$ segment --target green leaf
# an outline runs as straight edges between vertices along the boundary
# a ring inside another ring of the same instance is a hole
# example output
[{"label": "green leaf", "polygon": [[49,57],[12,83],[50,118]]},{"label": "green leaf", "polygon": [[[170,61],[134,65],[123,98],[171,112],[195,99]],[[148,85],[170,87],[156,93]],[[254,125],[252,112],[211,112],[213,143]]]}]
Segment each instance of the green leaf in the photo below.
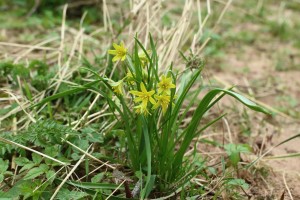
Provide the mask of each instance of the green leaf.
[{"label": "green leaf", "polygon": [[[83,190],[88,193],[96,196],[97,194],[102,197],[107,197],[112,193],[108,190],[113,190],[119,187],[119,185],[117,185],[106,183],[97,183],[85,182],[67,181],[66,183],[70,185],[74,186]],[[125,200],[129,198],[124,198],[116,196],[112,196],[108,199],[117,200]],[[62,179],[56,179],[57,182],[62,182]],[[122,187],[118,189],[121,190],[125,187]],[[98,191],[99,190],[103,190],[103,192],[103,193]],[[106,199],[104,198],[95,198],[98,199]],[[134,198],[131,200],[139,200]],[[133,189],[133,187],[130,187],[130,189]],[[108,192],[108,194],[104,193],[105,192]]]},{"label": "green leaf", "polygon": [[142,171],[137,171],[136,170],[135,175],[139,180],[142,180],[143,175]]},{"label": "green leaf", "polygon": [[19,166],[23,166],[29,163],[30,162],[29,159],[28,159],[24,157],[19,157],[15,159],[15,163]]},{"label": "green leaf", "polygon": [[[117,188],[119,186],[115,184],[105,183],[98,183],[84,182],[68,181],[66,183],[73,186],[80,188],[87,189],[98,189],[109,190],[113,190]],[[59,179],[55,179],[60,181],[62,180]]]},{"label": "green leaf", "polygon": [[239,145],[233,144],[228,144],[224,146],[225,150],[228,155],[232,165],[236,167],[238,163],[240,160],[240,153],[249,153],[251,148],[248,145],[244,144],[237,144]]},{"label": "green leaf", "polygon": [[93,81],[84,85],[77,86],[77,88],[72,89],[56,94],[51,96],[44,99],[38,103],[31,106],[30,108],[32,108],[38,106],[44,105],[44,104],[53,100],[58,99],[62,97],[77,93],[78,92],[82,91],[87,89],[87,87],[92,86],[100,81],[101,80],[95,80],[97,81]]},{"label": "green leaf", "polygon": [[34,153],[32,155],[32,159],[33,161],[36,165],[41,163],[43,159],[43,157],[38,154]]},{"label": "green leaf", "polygon": [[9,163],[8,160],[6,160],[4,161],[1,157],[0,160],[0,174],[3,174],[8,168]]},{"label": "green leaf", "polygon": [[10,171],[6,171],[4,174],[4,175],[13,176],[14,174],[14,173]]},{"label": "green leaf", "polygon": [[208,167],[209,172],[214,175],[217,175],[217,170],[213,167]]},{"label": "green leaf", "polygon": [[88,194],[84,192],[75,191],[71,191],[67,189],[63,188],[62,188],[57,195],[55,199],[62,200],[69,199],[74,200],[83,199],[88,196]]},{"label": "green leaf", "polygon": [[145,197],[148,197],[153,189],[154,188],[156,175],[151,175],[149,182],[147,182],[147,187],[145,189]]},{"label": "green leaf", "polygon": [[4,179],[4,175],[2,174],[0,174],[0,182],[1,184]]},{"label": "green leaf", "polygon": [[46,172],[46,177],[49,182],[52,183],[56,176],[56,175],[55,171],[51,170],[50,170]]},{"label": "green leaf", "polygon": [[231,179],[233,180],[229,180],[227,183],[228,185],[235,186],[239,186],[246,190],[250,187],[249,186],[245,181],[246,180],[240,179]]},{"label": "green leaf", "polygon": [[33,168],[35,165],[34,163],[30,161],[31,162],[23,166],[20,170],[20,172],[22,172],[29,169]]},{"label": "green leaf", "polygon": [[[56,157],[59,153],[59,148],[56,144],[55,146],[47,146],[45,149],[44,153],[49,156],[54,157]],[[49,162],[49,159],[45,159],[46,162],[48,160]]]},{"label": "green leaf", "polygon": [[79,160],[80,159],[82,155],[81,155],[77,153],[72,153],[71,156],[72,159],[75,160]]},{"label": "green leaf", "polygon": [[33,153],[32,156],[33,161],[35,164],[39,164],[42,160],[43,159],[42,156],[39,155],[35,153]]},{"label": "green leaf", "polygon": [[[78,145],[75,145],[81,149],[87,149],[89,146],[89,141],[84,139],[80,139],[82,140],[77,140],[76,143]],[[77,150],[73,149],[76,151],[79,151]]]},{"label": "green leaf", "polygon": [[92,184],[93,183],[97,183],[100,182],[103,178],[104,177],[104,173],[100,173],[96,175],[91,179]]},{"label": "green leaf", "polygon": [[224,92],[229,95],[233,97],[245,105],[253,110],[267,114],[271,114],[271,112],[263,107],[258,105],[245,97],[242,95],[232,91],[224,89],[220,89],[218,88],[213,90],[217,91]]},{"label": "green leaf", "polygon": [[35,178],[46,172],[48,170],[48,166],[45,164],[43,164],[38,167],[33,168],[28,172],[24,178],[24,180],[34,179]]},{"label": "green leaf", "polygon": [[153,188],[155,176],[151,175],[151,155],[151,150],[150,139],[147,125],[147,121],[143,118],[143,130],[146,153],[147,163],[147,174],[145,188],[144,187],[141,193],[142,198],[147,198],[147,197],[150,193]]}]

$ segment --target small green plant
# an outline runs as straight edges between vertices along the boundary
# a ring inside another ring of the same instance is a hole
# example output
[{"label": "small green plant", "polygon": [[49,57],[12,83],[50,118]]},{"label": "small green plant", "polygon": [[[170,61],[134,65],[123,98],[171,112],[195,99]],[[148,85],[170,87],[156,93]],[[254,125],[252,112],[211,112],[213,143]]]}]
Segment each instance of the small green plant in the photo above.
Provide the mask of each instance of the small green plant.
[{"label": "small green plant", "polygon": [[237,144],[239,145],[233,144],[228,144],[224,146],[226,152],[229,157],[230,164],[234,167],[237,168],[241,158],[240,159],[240,154],[243,153],[249,153],[250,151],[250,146],[245,144]]},{"label": "small green plant", "polygon": [[[188,96],[195,83],[200,80],[202,66],[194,67],[190,70],[186,70],[179,74],[174,71],[172,65],[165,71],[161,71],[158,61],[158,57],[155,44],[152,38],[150,38],[151,50],[146,50],[139,40],[135,38],[135,45],[132,54],[129,54],[123,42],[120,45],[114,44],[114,49],[107,52],[114,55],[113,62],[120,62],[118,73],[119,80],[113,80],[109,78],[100,76],[93,70],[86,68],[85,69],[93,73],[97,78],[94,82],[103,82],[106,90],[94,87],[92,83],[84,85],[83,89],[89,89],[97,92],[103,96],[108,102],[116,118],[119,122],[118,127],[124,130],[126,141],[126,149],[128,149],[127,160],[123,163],[130,166],[133,171],[143,173],[140,177],[141,187],[140,198],[144,199],[150,195],[151,191],[159,191],[161,195],[174,191],[178,188],[183,187],[204,168],[197,165],[197,161],[192,161],[193,156],[185,156],[185,153],[190,146],[194,138],[198,137],[203,131],[223,117],[224,115],[218,117],[206,124],[202,124],[199,128],[199,124],[205,113],[214,105],[226,94],[235,98],[250,108],[259,112],[268,113],[266,110],[231,90],[216,88],[212,89],[205,95],[203,99],[196,104],[195,98],[189,103],[187,107],[182,103],[188,100]],[[192,115],[192,119],[188,126],[183,128],[180,126],[183,120],[187,115],[190,108],[195,103],[197,107]],[[64,94],[58,94],[42,101],[40,105],[56,97],[60,97]],[[202,89],[200,86],[194,94],[198,94]]]},{"label": "small green plant", "polygon": [[[241,199],[244,197],[237,192],[240,188],[246,195],[248,194],[244,191],[248,189],[249,189],[249,185],[244,181],[246,180],[241,179],[227,178],[229,179],[225,179],[225,181],[223,183],[223,189],[218,192],[226,191],[225,192],[227,197],[230,197],[230,199]],[[216,195],[215,197],[217,197]]]}]

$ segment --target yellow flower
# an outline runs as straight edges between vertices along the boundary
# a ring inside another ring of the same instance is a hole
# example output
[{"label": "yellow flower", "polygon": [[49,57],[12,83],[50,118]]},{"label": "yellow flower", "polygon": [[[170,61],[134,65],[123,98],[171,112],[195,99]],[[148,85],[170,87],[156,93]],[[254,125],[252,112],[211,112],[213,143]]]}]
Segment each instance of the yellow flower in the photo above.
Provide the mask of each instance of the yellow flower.
[{"label": "yellow flower", "polygon": [[145,86],[142,82],[140,85],[141,91],[128,91],[132,94],[138,97],[133,100],[136,102],[141,102],[147,105],[147,104],[149,101],[153,104],[155,104],[156,103],[152,96],[155,92],[154,90],[148,91],[147,90],[145,87]]},{"label": "yellow flower", "polygon": [[113,59],[111,60],[114,62],[118,61],[119,60],[124,61],[126,57],[127,51],[127,49],[125,47],[123,42],[121,42],[120,45],[118,45],[115,43],[113,43],[113,48],[114,46],[115,50],[108,50],[108,53],[114,55],[115,55]]},{"label": "yellow flower", "polygon": [[161,77],[161,81],[158,84],[158,93],[161,94],[161,93],[170,94],[170,89],[175,88],[175,86],[172,82],[172,78],[170,77],[168,78],[164,76],[166,75],[162,75]]},{"label": "yellow flower", "polygon": [[140,105],[133,107],[136,109],[136,113],[139,114],[147,115],[150,114],[147,108],[147,104],[141,103]]},{"label": "yellow flower", "polygon": [[[140,60],[142,67],[145,67],[149,61],[148,58],[144,52],[140,52],[139,54],[138,52],[138,56]],[[149,50],[146,52],[149,54],[152,52]]]},{"label": "yellow flower", "polygon": [[115,92],[117,94],[123,95],[123,80],[122,80],[115,82],[112,80],[111,79],[109,84],[111,85],[111,86],[113,90],[113,92]]},{"label": "yellow flower", "polygon": [[148,112],[147,108],[148,102],[155,104],[156,103],[153,97],[152,96],[155,92],[154,90],[148,91],[147,90],[145,87],[145,86],[142,82],[140,85],[141,91],[133,91],[135,90],[129,91],[129,92],[137,97],[133,101],[137,103],[140,102],[142,103],[138,106],[137,107],[137,113],[143,113]]},{"label": "yellow flower", "polygon": [[126,75],[126,80],[129,84],[133,85],[135,83],[133,73],[132,75],[131,71],[128,71]]},{"label": "yellow flower", "polygon": [[168,95],[163,94],[161,95],[154,95],[155,99],[157,100],[156,105],[155,103],[152,109],[156,109],[160,106],[162,107],[162,111],[164,115],[167,110],[168,106],[170,102],[170,96]]}]

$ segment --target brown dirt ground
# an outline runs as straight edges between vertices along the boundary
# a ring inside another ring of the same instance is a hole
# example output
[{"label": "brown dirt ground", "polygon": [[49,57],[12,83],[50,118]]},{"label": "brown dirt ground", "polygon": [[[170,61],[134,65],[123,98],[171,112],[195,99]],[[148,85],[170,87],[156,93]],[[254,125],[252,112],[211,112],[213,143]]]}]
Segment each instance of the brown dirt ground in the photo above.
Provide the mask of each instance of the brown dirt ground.
[{"label": "brown dirt ground", "polygon": [[[300,98],[300,81],[299,60],[300,50],[293,47],[293,42],[283,42],[268,32],[263,34],[259,33],[259,29],[263,26],[248,22],[236,24],[231,31],[234,35],[238,35],[242,31],[257,32],[261,35],[255,37],[253,43],[249,44],[241,42],[235,42],[227,46],[223,50],[226,56],[208,63],[209,73],[210,74],[225,85],[236,85],[236,88],[244,93],[253,97],[260,103],[261,102],[274,108],[286,106],[287,110],[282,110],[284,117],[278,114],[271,119],[268,119],[261,115],[249,111],[251,131],[251,138],[245,138],[241,133],[239,126],[241,122],[236,115],[241,117],[241,113],[235,114],[230,114],[227,117],[232,134],[235,142],[246,143],[251,144],[253,148],[258,147],[257,155],[266,151],[277,144],[299,133],[300,127],[300,119],[292,116],[291,112],[295,114],[299,117],[300,110],[299,103],[296,105],[291,105],[286,101],[280,101],[277,99],[287,96],[299,100]],[[300,157],[276,159],[266,159],[269,157],[297,153],[299,153],[300,138],[298,137],[273,149],[260,163],[271,168],[271,173],[266,179],[251,183],[250,193],[257,199],[282,199],[281,196],[285,199],[291,199],[287,189],[289,189],[294,199],[300,199]],[[277,55],[284,50],[288,50],[289,52],[283,65],[285,70],[276,70]],[[220,106],[222,110],[232,102],[228,97]],[[211,67],[216,66],[222,66],[218,71]],[[244,68],[248,71],[243,72]],[[291,68],[292,65],[297,68]]]}]

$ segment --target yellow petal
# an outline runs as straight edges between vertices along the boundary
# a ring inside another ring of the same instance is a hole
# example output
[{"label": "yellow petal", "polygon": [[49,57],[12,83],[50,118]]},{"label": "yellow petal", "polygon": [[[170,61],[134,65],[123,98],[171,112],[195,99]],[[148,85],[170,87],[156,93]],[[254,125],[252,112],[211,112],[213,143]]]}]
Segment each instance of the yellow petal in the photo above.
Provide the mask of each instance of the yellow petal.
[{"label": "yellow petal", "polygon": [[117,51],[115,50],[108,50],[108,53],[114,55],[118,54],[117,53]]},{"label": "yellow petal", "polygon": [[120,48],[120,46],[118,44],[114,43],[113,42],[113,47],[116,49]]},{"label": "yellow petal", "polygon": [[155,93],[155,92],[156,91],[152,90],[147,93],[151,96]]},{"label": "yellow petal", "polygon": [[171,77],[167,78],[164,80],[167,82],[172,82],[172,81]]},{"label": "yellow petal", "polygon": [[142,92],[146,93],[147,91],[143,82],[140,84],[141,90]]},{"label": "yellow petal", "polygon": [[176,86],[175,85],[171,83],[169,87],[170,88],[175,88]]},{"label": "yellow petal", "polygon": [[157,109],[160,105],[161,104],[157,103],[153,105],[152,109]]},{"label": "yellow petal", "polygon": [[159,88],[158,87],[158,92],[159,94],[163,92],[163,89]]},{"label": "yellow petal", "polygon": [[167,110],[167,105],[162,105],[162,110],[164,115]]},{"label": "yellow petal", "polygon": [[114,87],[116,87],[122,84],[124,82],[122,80],[115,82],[111,80],[110,85]]},{"label": "yellow petal", "polygon": [[156,101],[151,97],[150,96],[149,100],[152,104],[156,104]]},{"label": "yellow petal", "polygon": [[131,90],[133,91],[130,91],[128,92],[134,95],[139,96],[143,95],[143,93],[140,93],[142,92]]},{"label": "yellow petal", "polygon": [[116,61],[120,60],[120,57],[116,55],[112,60],[113,62],[117,62]]},{"label": "yellow petal", "polygon": [[138,97],[134,99],[134,103],[135,101],[136,103],[142,101],[143,101],[143,99],[139,97]]}]

